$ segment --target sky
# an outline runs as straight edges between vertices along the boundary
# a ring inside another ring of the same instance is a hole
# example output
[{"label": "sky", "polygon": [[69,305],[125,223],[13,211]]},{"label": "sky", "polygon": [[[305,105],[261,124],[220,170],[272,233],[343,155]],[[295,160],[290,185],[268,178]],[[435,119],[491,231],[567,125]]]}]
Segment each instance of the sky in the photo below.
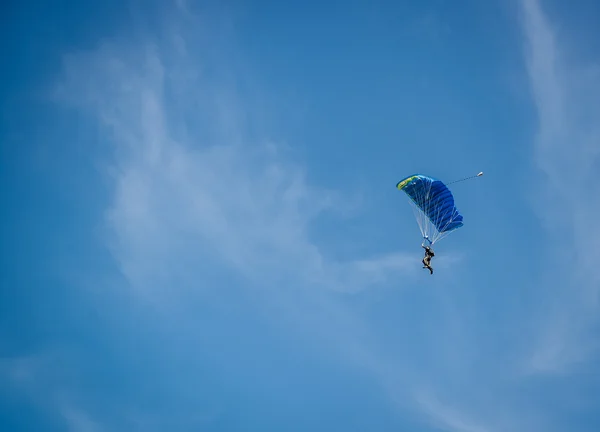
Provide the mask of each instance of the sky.
[{"label": "sky", "polygon": [[[600,58],[600,2],[578,0],[568,4],[554,0],[384,2],[379,0],[314,3],[269,0],[60,2],[14,1],[1,6],[0,139],[1,150],[0,429],[14,431],[356,431],[471,432],[596,431],[600,429],[600,248]],[[421,234],[406,196],[394,187],[404,177],[418,172],[448,182],[483,172],[485,176],[450,185],[465,225],[435,245],[434,274],[422,269]]]}]

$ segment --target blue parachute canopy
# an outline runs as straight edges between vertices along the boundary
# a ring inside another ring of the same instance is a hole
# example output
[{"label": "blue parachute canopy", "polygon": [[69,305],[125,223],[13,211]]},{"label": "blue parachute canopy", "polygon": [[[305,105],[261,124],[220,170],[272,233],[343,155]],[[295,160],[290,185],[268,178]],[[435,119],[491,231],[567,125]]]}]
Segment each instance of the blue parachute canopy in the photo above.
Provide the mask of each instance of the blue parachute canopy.
[{"label": "blue parachute canopy", "polygon": [[446,185],[441,181],[421,174],[417,174],[408,177],[397,183],[396,188],[406,193],[415,210],[415,215],[423,236],[426,239],[432,244],[444,237],[452,231],[463,226],[463,217],[455,207],[453,195]]}]

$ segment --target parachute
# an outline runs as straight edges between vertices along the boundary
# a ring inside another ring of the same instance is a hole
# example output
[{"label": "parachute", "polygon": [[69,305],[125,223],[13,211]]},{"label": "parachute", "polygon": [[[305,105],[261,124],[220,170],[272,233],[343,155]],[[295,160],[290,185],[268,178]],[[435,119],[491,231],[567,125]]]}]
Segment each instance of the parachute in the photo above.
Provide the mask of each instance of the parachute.
[{"label": "parachute", "polygon": [[[441,181],[431,177],[420,174],[416,174],[405,178],[397,183],[396,187],[407,195],[415,213],[415,216],[423,237],[431,245],[439,241],[453,231],[463,226],[463,217],[459,212],[455,205],[453,196],[447,185]],[[476,177],[480,176],[484,173],[479,173]]]}]

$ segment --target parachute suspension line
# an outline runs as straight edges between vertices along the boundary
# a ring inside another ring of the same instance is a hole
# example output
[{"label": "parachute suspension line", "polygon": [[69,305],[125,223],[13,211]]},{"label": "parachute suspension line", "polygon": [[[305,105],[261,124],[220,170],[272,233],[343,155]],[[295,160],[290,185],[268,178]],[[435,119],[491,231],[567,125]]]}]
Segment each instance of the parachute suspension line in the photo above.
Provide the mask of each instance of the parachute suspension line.
[{"label": "parachute suspension line", "polygon": [[[438,230],[433,224],[429,223],[431,227],[431,231],[435,233],[433,240],[430,240],[431,245],[436,242],[441,240],[453,231],[446,231],[447,227],[454,222],[455,218],[455,214],[448,214],[448,212],[454,212],[454,209],[447,209],[442,215],[442,211],[440,207],[435,209],[435,220],[440,220],[446,218],[448,215],[448,220],[446,224]],[[479,172],[478,174],[470,176],[456,180],[446,183],[446,186],[456,183],[461,182],[483,176],[484,172]],[[429,203],[430,201],[429,196],[427,196],[425,202]],[[426,208],[429,210],[429,207]]]},{"label": "parachute suspension line", "polygon": [[453,182],[446,183],[446,185],[448,185],[464,181],[479,177],[483,176],[483,172],[480,172],[476,175],[475,175],[452,181]]},{"label": "parachute suspension line", "polygon": [[[454,220],[454,214],[452,214],[448,220],[448,221],[444,227],[442,227],[440,231],[436,230],[437,234],[435,237],[434,242],[439,241],[445,237],[453,231],[444,231]],[[453,182],[446,183],[446,186],[456,183],[461,182],[483,176],[484,172],[479,172],[478,174],[460,179],[452,181]],[[441,211],[438,207],[436,213],[436,217],[439,221]],[[451,210],[446,211],[453,211],[453,209],[449,209]]]},{"label": "parachute suspension line", "polygon": [[430,237],[430,230],[429,230],[427,217],[425,215],[411,199],[409,199],[409,203],[410,203],[413,209],[414,215],[420,230],[422,236],[424,240],[426,239],[431,242]]},{"label": "parachute suspension line", "polygon": [[[424,212],[419,209],[418,210],[420,217],[420,222],[422,235],[424,240],[426,239],[430,242],[432,241],[430,237],[431,233],[428,219],[426,215],[427,207]],[[418,202],[426,202],[426,198],[429,193],[429,189],[421,191],[421,192],[418,196]]]},{"label": "parachute suspension line", "polygon": [[409,199],[409,201],[413,207],[414,213],[423,238],[423,244],[426,239],[430,246],[440,239],[440,234],[427,216],[430,210],[431,201],[430,198],[432,183],[430,183],[427,188],[418,192],[416,197],[418,202],[423,203],[425,209],[419,209],[415,202]]},{"label": "parachute suspension line", "polygon": [[[447,223],[438,230],[434,223],[427,217],[427,213],[433,215],[433,220],[440,220],[447,216],[447,212],[452,212],[454,209],[446,209],[442,215],[442,209],[439,205],[434,207],[432,203],[435,203],[431,196],[431,190],[433,183],[429,183],[428,187],[418,192],[416,197],[418,202],[422,203],[424,209],[419,209],[415,202],[409,199],[412,207],[423,238],[423,244],[427,241],[431,247],[437,242],[446,237],[452,231],[444,231],[454,220],[454,215],[450,215]],[[475,176],[469,177],[470,178],[481,176],[483,172]],[[462,181],[469,178],[466,178],[458,181]]]},{"label": "parachute suspension line", "polygon": [[[456,208],[453,204],[453,197],[444,184],[439,181],[429,177],[418,174],[406,178],[396,185],[401,190],[408,187],[405,191],[413,208],[414,215],[422,236],[422,246],[427,245],[432,246],[462,225],[462,217]],[[482,172],[477,175],[454,181],[454,183],[483,175]]]}]

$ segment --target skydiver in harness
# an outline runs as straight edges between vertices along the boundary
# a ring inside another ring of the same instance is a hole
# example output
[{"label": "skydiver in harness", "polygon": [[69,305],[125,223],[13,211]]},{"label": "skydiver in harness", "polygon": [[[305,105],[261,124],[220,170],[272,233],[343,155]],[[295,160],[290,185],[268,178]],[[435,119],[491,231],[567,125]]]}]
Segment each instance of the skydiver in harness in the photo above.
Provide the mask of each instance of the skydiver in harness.
[{"label": "skydiver in harness", "polygon": [[425,246],[423,243],[422,246],[425,250],[425,255],[422,261],[424,265],[423,269],[424,268],[430,269],[429,270],[431,275],[432,273],[433,275],[433,269],[430,264],[431,260],[431,258],[435,256],[435,255],[433,251],[430,246]]}]

